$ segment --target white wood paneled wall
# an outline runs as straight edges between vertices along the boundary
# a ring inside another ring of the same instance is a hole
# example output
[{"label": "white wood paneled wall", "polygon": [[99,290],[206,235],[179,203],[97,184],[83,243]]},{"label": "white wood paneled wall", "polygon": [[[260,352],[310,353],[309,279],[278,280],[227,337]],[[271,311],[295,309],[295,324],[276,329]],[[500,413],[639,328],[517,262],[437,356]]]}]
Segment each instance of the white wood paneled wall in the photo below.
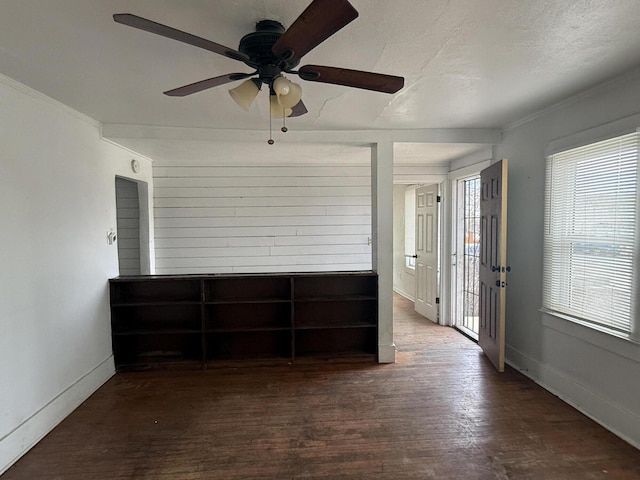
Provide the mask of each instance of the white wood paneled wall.
[{"label": "white wood paneled wall", "polygon": [[141,273],[140,264],[140,232],[139,227],[140,219],[138,190],[138,186],[135,182],[118,177],[115,180],[117,215],[117,239],[116,243],[118,248],[119,271],[120,275],[138,275]]},{"label": "white wood paneled wall", "polygon": [[153,166],[154,184],[156,272],[160,274],[332,271],[371,270],[371,247],[368,242],[371,235],[371,171],[369,165],[329,166],[306,165],[258,166],[243,165],[191,164],[182,160],[174,162],[155,161]]}]

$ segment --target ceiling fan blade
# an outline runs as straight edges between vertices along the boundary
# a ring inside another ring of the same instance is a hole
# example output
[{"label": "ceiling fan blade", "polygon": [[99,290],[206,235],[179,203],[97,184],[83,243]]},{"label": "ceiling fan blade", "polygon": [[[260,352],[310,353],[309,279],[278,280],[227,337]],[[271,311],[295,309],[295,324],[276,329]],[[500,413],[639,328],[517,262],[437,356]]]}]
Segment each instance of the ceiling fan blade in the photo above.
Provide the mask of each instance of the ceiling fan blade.
[{"label": "ceiling fan blade", "polygon": [[238,80],[247,78],[255,74],[255,73],[234,73],[220,76],[204,80],[180,87],[164,92],[165,95],[182,97],[189,95],[211,88]]},{"label": "ceiling fan blade", "polygon": [[296,64],[308,52],[359,16],[358,11],[346,0],[314,0],[285,32],[272,47],[272,51],[277,57],[286,59],[290,64]]},{"label": "ceiling fan blade", "polygon": [[299,102],[293,107],[291,115],[290,114],[288,118],[301,116],[307,113],[308,113],[308,111],[306,107],[302,101]]},{"label": "ceiling fan blade", "polygon": [[402,77],[348,69],[324,66],[311,65],[307,65],[302,67],[298,70],[298,74],[303,80],[334,84],[375,91],[386,93],[394,93],[404,87],[404,78]]},{"label": "ceiling fan blade", "polygon": [[122,24],[192,45],[242,62],[249,61],[249,56],[230,48],[202,38],[144,18],[131,14],[126,13],[124,14],[114,14],[113,17],[116,22]]}]

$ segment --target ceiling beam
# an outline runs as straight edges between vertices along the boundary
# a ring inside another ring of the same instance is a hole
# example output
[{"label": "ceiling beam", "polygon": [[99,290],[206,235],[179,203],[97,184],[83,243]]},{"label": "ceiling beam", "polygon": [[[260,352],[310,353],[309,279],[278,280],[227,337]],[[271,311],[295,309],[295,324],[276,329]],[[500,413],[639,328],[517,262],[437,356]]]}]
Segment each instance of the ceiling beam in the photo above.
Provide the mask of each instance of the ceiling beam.
[{"label": "ceiling beam", "polygon": [[[501,129],[418,129],[396,130],[351,130],[329,131],[297,131],[292,128],[287,134],[275,132],[274,138],[276,142],[297,143],[317,143],[369,145],[383,141],[405,143],[467,143],[493,145],[500,144],[502,140]],[[262,130],[242,130],[155,126],[116,124],[103,124],[101,127],[102,137],[109,140],[126,139],[185,140],[232,142],[267,142],[269,132]]]}]

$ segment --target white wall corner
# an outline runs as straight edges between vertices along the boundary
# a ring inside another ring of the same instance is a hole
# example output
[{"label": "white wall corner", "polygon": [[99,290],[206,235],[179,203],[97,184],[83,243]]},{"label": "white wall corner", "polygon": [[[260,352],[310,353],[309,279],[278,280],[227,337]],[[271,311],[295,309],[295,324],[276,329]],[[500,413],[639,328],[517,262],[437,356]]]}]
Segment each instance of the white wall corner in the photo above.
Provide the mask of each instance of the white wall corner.
[{"label": "white wall corner", "polygon": [[[389,141],[382,141],[371,146],[371,190],[372,218],[372,268],[378,275],[378,345],[383,346],[393,346],[393,144]],[[392,356],[386,351],[380,354],[381,349],[379,346],[379,360],[383,358],[392,362],[395,361],[395,352]]]},{"label": "white wall corner", "polygon": [[71,385],[11,431],[0,439],[0,476],[34,446],[108,380],[115,374],[114,357],[110,356]]},{"label": "white wall corner", "polygon": [[635,447],[640,449],[640,416],[627,410],[611,400],[597,393],[582,385],[566,374],[538,361],[523,353],[509,346],[506,346],[506,363],[526,376],[536,383],[599,424]]}]

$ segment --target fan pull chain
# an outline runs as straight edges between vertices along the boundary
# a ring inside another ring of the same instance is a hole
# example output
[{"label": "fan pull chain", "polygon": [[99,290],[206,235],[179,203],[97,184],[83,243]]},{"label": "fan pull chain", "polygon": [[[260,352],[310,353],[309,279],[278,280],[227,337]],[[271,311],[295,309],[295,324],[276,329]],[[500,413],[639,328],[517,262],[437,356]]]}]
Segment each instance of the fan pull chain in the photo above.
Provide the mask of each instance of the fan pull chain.
[{"label": "fan pull chain", "polygon": [[272,137],[272,113],[271,100],[269,96],[269,138],[267,142],[269,145],[273,145],[275,143]]},{"label": "fan pull chain", "polygon": [[288,129],[286,126],[286,112],[284,108],[283,109],[283,125],[281,129],[282,132],[285,133],[289,130]]}]

